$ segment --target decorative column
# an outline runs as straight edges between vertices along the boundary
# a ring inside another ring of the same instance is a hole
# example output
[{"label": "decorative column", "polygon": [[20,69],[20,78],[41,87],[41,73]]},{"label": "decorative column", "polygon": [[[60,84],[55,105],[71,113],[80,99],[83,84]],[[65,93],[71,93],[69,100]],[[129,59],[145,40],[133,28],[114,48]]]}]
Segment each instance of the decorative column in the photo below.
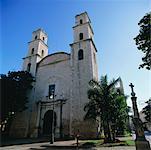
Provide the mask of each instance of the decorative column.
[{"label": "decorative column", "polygon": [[130,86],[132,91],[131,96],[132,103],[134,114],[133,118],[133,122],[135,127],[135,131],[136,137],[135,142],[136,150],[150,150],[150,146],[148,141],[146,140],[143,127],[143,124],[139,117],[139,114],[137,106],[137,101],[136,103],[137,97],[135,97],[135,93],[133,89],[134,87],[134,85],[132,83],[128,86]]},{"label": "decorative column", "polygon": [[39,136],[40,132],[40,124],[41,114],[41,110],[42,106],[41,105],[41,101],[38,101],[37,103],[38,107],[37,105],[38,109],[37,120],[36,124],[37,134],[37,138]]},{"label": "decorative column", "polygon": [[60,139],[64,138],[63,137],[63,119],[62,118],[63,106],[65,103],[67,99],[62,99],[58,100],[60,101]]}]

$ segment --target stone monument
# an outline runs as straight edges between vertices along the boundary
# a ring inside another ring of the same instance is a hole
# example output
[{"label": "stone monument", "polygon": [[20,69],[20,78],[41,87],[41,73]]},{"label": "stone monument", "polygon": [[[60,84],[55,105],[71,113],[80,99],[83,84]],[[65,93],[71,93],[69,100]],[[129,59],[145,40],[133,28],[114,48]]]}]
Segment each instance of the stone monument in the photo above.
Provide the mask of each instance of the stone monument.
[{"label": "stone monument", "polygon": [[150,150],[150,146],[148,141],[146,140],[143,127],[143,124],[139,117],[139,114],[137,106],[137,101],[136,103],[137,97],[135,95],[134,88],[133,90],[134,86],[132,83],[128,86],[130,86],[132,91],[131,96],[133,111],[134,111],[133,122],[135,127],[135,131],[136,137],[135,142],[136,150]]}]

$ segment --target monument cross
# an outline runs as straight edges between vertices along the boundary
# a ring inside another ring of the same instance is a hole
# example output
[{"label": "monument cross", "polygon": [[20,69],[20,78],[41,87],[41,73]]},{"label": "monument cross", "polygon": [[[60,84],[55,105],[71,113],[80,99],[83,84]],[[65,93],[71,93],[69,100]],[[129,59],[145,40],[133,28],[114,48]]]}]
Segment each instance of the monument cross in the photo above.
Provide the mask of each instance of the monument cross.
[{"label": "monument cross", "polygon": [[134,89],[134,86],[131,82],[130,85],[128,86],[130,86],[132,91],[131,95],[134,96],[135,96],[135,93],[133,87]]},{"label": "monument cross", "polygon": [[137,106],[137,101],[136,103],[137,97],[135,97],[134,88],[133,90],[134,86],[131,82],[130,85],[128,86],[130,86],[132,91],[131,96],[133,97],[131,97],[133,109],[134,112],[133,121],[135,127],[135,131],[136,137],[135,142],[136,150],[150,150],[150,146],[148,141],[146,140],[143,127],[143,124],[139,117],[139,114]]}]

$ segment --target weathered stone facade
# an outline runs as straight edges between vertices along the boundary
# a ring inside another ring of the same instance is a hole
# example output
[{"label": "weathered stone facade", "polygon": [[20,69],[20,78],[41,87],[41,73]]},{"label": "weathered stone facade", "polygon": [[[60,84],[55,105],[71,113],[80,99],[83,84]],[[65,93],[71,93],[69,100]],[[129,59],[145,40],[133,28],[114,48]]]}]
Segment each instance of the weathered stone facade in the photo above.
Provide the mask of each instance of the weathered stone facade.
[{"label": "weathered stone facade", "polygon": [[[75,16],[75,26],[73,27],[74,39],[73,43],[70,44],[71,48],[71,53],[59,52],[48,55],[47,34],[41,29],[34,31],[32,36],[32,40],[29,44],[29,48],[28,52],[27,57],[24,58],[23,69],[28,71],[34,76],[36,81],[33,84],[33,89],[29,93],[29,109],[18,116],[23,119],[17,119],[13,122],[12,126],[11,135],[15,135],[25,137],[29,136],[32,137],[44,136],[48,130],[48,136],[52,133],[49,128],[52,128],[52,120],[54,119],[55,136],[56,138],[63,137],[68,137],[73,135],[79,132],[82,137],[97,137],[97,126],[96,122],[92,121],[84,121],[83,119],[85,114],[84,109],[85,104],[88,102],[87,92],[88,88],[88,82],[92,79],[98,80],[98,73],[96,56],[97,50],[94,43],[93,38],[93,31],[91,26],[91,22],[86,12],[80,14]],[[50,86],[55,86],[54,99],[50,99],[49,94]],[[51,111],[53,111],[53,102],[54,104],[54,114],[53,119],[49,120],[51,117]],[[60,105],[62,101],[63,105]],[[17,126],[18,123],[21,126]],[[49,116],[47,119],[47,115]]]}]

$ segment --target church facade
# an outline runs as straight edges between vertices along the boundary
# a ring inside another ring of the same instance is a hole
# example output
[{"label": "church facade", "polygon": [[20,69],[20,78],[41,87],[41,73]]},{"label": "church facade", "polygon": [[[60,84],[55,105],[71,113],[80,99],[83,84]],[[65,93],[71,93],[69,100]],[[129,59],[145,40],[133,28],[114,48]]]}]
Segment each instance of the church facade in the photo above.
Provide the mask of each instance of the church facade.
[{"label": "church facade", "polygon": [[85,104],[89,101],[88,99],[87,92],[89,87],[88,84],[91,79],[98,80],[98,70],[96,57],[97,53],[97,50],[94,43],[93,36],[94,35],[90,19],[87,13],[85,12],[75,16],[75,25],[73,28],[73,43],[70,44],[71,49],[70,53],[63,52],[59,52],[51,54],[48,54],[48,47],[47,43],[48,37],[46,33],[41,29],[36,30],[32,34],[32,40],[28,43],[29,45],[27,56],[23,60],[23,71],[29,71],[35,78],[35,82],[33,83],[33,87],[31,91],[29,91],[28,97],[29,101],[28,106],[28,110],[18,114],[12,125],[10,134],[19,137],[29,137],[48,136],[54,132],[55,137],[58,138],[70,137],[77,133],[79,133],[81,137],[96,137],[98,127],[97,123],[91,120],[85,121],[84,118],[85,113],[84,108]]}]

